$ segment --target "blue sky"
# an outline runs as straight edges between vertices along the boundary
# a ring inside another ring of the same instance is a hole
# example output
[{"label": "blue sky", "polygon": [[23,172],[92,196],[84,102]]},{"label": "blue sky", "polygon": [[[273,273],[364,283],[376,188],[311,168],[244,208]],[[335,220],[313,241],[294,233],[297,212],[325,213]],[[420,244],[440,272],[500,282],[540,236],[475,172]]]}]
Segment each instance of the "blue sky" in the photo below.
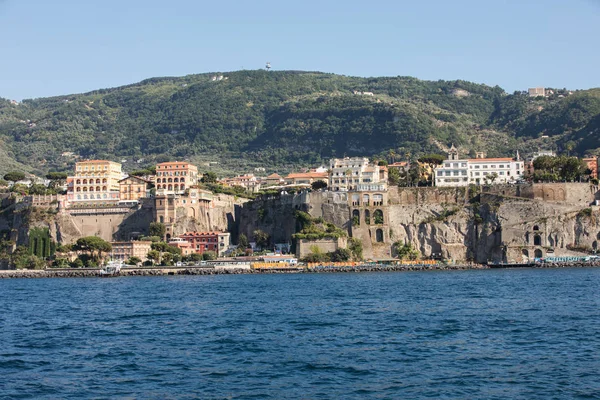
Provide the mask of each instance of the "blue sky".
[{"label": "blue sky", "polygon": [[376,0],[314,1],[256,0],[250,1],[154,0],[0,0],[0,97],[16,100],[82,92],[133,83],[150,77],[261,68],[270,60],[274,69],[312,70],[359,76],[413,76],[423,79],[460,79],[500,86],[510,92],[536,86],[581,89],[600,86],[600,0]]}]

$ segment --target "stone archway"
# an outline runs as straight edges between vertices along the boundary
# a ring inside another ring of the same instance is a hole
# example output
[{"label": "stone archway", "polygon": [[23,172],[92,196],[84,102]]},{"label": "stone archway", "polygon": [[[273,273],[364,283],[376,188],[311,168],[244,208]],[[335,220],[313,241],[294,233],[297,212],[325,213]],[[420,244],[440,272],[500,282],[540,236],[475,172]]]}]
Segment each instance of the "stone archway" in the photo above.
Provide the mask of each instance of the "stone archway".
[{"label": "stone archway", "polygon": [[540,246],[542,245],[541,240],[541,235],[537,234],[534,237],[534,245],[536,246]]},{"label": "stone archway", "polygon": [[364,215],[365,224],[370,225],[371,221],[370,212],[369,210],[365,210]]},{"label": "stone archway", "polygon": [[384,215],[382,210],[378,209],[374,211],[373,215],[374,223],[380,225],[384,224]]},{"label": "stone archway", "polygon": [[529,259],[529,251],[527,249],[523,249],[522,252],[522,256],[528,259]]},{"label": "stone archway", "polygon": [[543,253],[541,249],[536,249],[534,252],[534,257],[538,259],[543,257]]},{"label": "stone archway", "polygon": [[354,209],[352,212],[352,225],[355,226],[360,226],[360,212],[358,209]]}]

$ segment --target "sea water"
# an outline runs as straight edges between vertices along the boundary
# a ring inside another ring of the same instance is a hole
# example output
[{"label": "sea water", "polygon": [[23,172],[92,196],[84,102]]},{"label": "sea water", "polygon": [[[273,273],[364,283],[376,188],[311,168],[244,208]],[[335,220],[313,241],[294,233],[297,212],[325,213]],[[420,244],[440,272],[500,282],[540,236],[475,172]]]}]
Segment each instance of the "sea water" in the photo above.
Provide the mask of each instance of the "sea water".
[{"label": "sea water", "polygon": [[600,269],[528,269],[434,272],[238,275],[65,279],[0,279],[0,399],[104,399],[127,398],[150,399],[263,399],[464,398],[510,399],[600,398]]}]

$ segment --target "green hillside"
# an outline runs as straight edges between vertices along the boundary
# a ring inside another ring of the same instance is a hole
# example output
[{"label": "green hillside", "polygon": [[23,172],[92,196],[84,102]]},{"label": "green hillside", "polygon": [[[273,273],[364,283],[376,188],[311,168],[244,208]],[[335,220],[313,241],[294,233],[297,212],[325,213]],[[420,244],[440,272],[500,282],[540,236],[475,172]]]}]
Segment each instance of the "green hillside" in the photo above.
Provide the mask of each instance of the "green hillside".
[{"label": "green hillside", "polygon": [[[549,99],[532,99],[521,93],[507,95],[502,89],[463,81],[423,81],[408,77],[361,78],[314,72],[279,71],[239,71],[221,74],[202,74],[176,78],[153,78],[133,85],[81,94],[22,101],[18,106],[0,99],[0,173],[16,168],[42,173],[50,169],[70,169],[75,160],[68,152],[86,158],[105,158],[125,162],[126,170],[166,159],[189,159],[205,170],[210,168],[220,173],[246,172],[257,166],[281,172],[322,162],[333,156],[397,154],[396,159],[439,150],[453,142],[467,153],[485,149],[490,156],[511,155],[518,149],[521,153],[549,147],[569,147],[580,153],[600,148],[597,137],[600,108],[600,89],[581,91],[566,97],[553,96]],[[222,74],[223,80],[211,79]]]}]

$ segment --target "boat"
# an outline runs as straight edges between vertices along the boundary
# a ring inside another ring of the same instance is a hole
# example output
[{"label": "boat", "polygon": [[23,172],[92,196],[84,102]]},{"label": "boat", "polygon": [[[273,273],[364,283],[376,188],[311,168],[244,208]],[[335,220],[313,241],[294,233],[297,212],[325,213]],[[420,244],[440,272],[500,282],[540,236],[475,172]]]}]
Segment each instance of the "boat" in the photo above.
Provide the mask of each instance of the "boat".
[{"label": "boat", "polygon": [[123,261],[119,261],[111,260],[100,270],[100,277],[113,277],[118,276],[120,275],[120,271],[123,265]]}]

